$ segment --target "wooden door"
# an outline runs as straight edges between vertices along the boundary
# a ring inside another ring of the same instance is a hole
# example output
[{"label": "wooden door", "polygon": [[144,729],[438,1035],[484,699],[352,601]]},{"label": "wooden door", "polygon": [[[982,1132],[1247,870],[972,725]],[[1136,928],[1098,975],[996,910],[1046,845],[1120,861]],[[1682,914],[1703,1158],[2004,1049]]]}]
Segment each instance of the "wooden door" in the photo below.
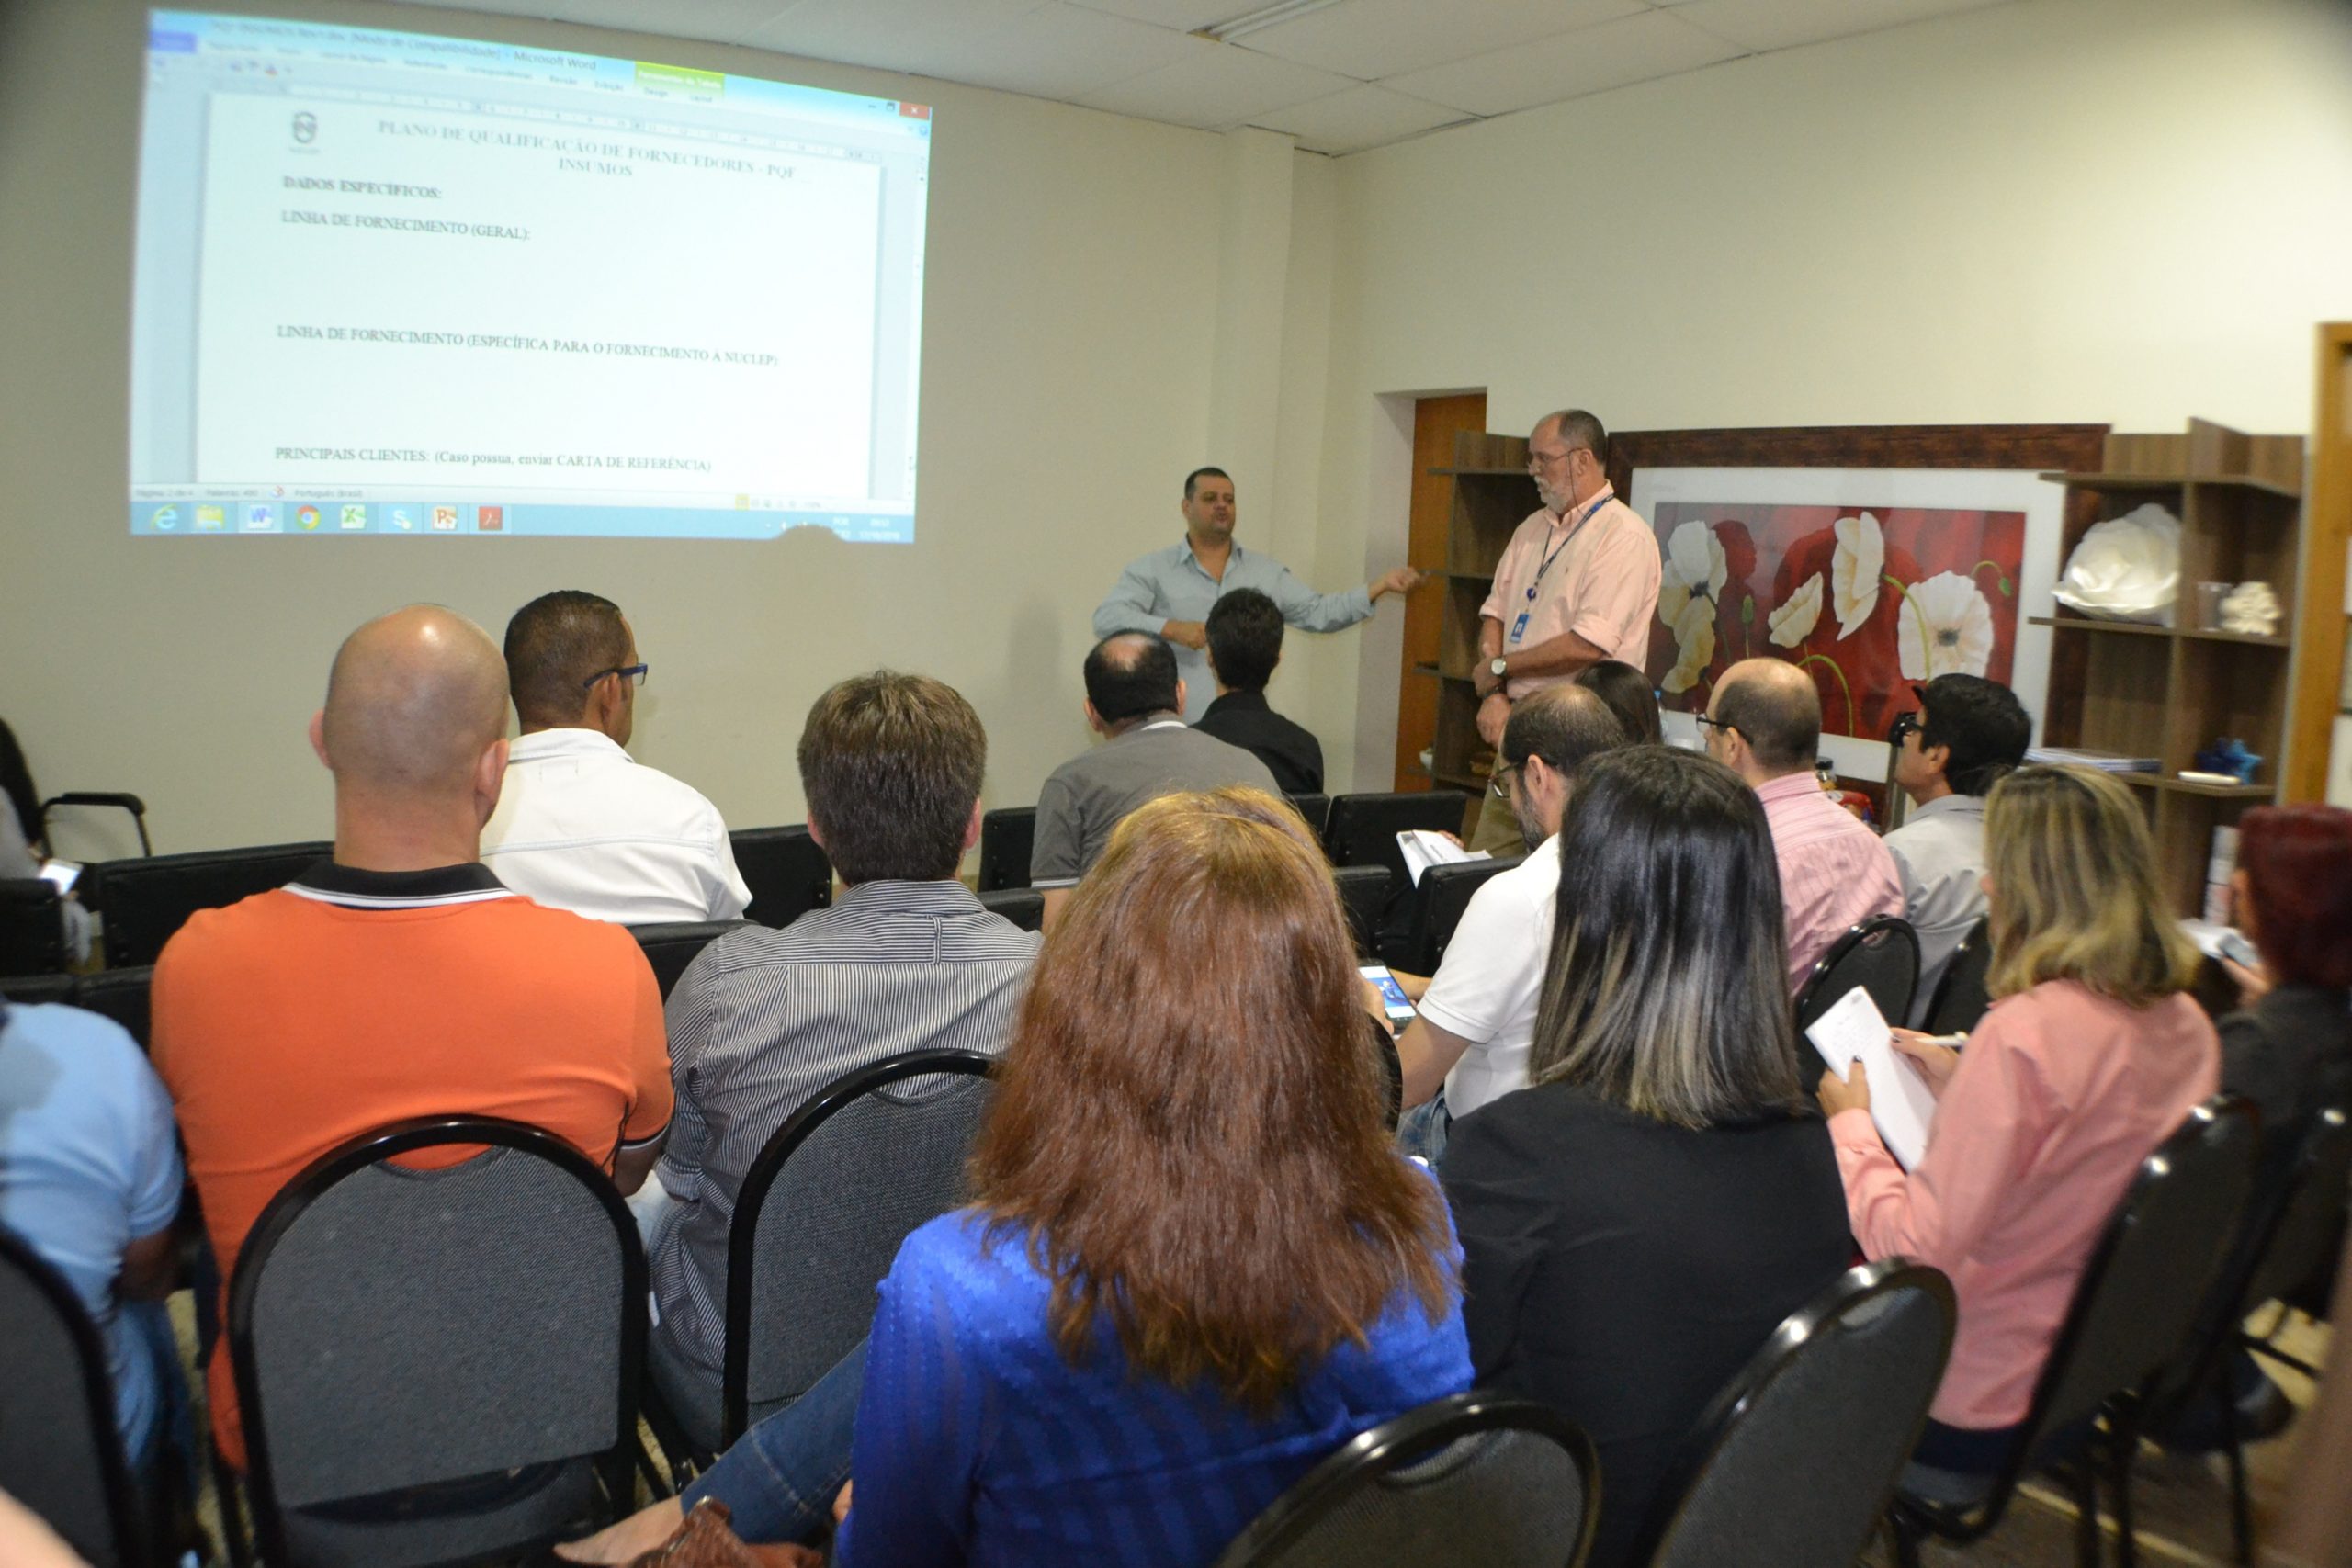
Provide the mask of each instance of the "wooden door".
[{"label": "wooden door", "polygon": [[2352,322],[2320,326],[2312,479],[2305,496],[2303,562],[2294,597],[2297,625],[2285,628],[2295,641],[2297,667],[2289,714],[2283,798],[2289,802],[2321,801],[2328,793],[2331,745],[2339,713],[2352,714],[2352,671],[2346,667],[2347,626],[2345,588],[2348,544],[2352,544]]},{"label": "wooden door", "polygon": [[[1445,569],[1453,485],[1450,478],[1432,472],[1453,466],[1456,432],[1485,429],[1487,397],[1481,392],[1418,400],[1415,412],[1407,564],[1432,575]],[[1419,757],[1435,739],[1439,682],[1430,672],[1439,661],[1444,595],[1442,584],[1430,584],[1410,595],[1406,601],[1394,788],[1399,791],[1429,790],[1434,783]]]}]

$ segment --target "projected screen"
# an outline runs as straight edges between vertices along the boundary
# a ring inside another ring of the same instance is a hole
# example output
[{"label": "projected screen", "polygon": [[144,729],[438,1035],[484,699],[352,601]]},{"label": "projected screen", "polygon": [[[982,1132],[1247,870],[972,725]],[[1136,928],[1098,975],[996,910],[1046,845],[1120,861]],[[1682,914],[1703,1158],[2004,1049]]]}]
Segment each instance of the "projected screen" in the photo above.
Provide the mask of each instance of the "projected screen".
[{"label": "projected screen", "polygon": [[650,63],[370,29],[159,11],[152,17],[141,153],[131,377],[130,525],[135,535],[386,534],[761,538],[811,525],[862,541],[911,541],[930,110],[922,106]]}]

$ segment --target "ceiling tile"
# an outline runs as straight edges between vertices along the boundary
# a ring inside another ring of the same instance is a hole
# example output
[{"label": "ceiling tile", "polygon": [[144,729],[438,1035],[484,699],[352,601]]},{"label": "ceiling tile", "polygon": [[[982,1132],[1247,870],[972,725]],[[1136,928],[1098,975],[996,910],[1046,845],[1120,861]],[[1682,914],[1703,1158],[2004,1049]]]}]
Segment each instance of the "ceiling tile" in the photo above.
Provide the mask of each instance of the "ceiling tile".
[{"label": "ceiling tile", "polygon": [[1179,31],[1188,32],[1221,23],[1261,8],[1268,0],[1072,0],[1086,8],[1114,15]]},{"label": "ceiling tile", "polygon": [[794,6],[739,40],[749,46],[844,63],[956,79],[956,63],[961,52],[1038,7],[1045,0],[800,0]]},{"label": "ceiling tile", "polygon": [[970,85],[1066,101],[1217,49],[1214,42],[1057,0],[1051,1],[961,48],[952,69],[939,73]]},{"label": "ceiling tile", "polygon": [[1751,51],[1775,50],[1817,42],[1918,20],[1928,17],[1983,7],[2007,0],[1688,0],[1677,6],[1676,15]]},{"label": "ceiling tile", "polygon": [[1359,85],[1328,96],[1255,118],[1252,124],[1296,136],[1300,145],[1311,151],[1337,155],[1374,147],[1469,118],[1460,111],[1416,99],[1374,85]]},{"label": "ceiling tile", "polygon": [[1688,70],[1737,57],[1747,50],[1681,20],[1679,10],[1655,10],[1519,47],[1388,78],[1383,85],[1406,94],[1486,116],[1498,115]]},{"label": "ceiling tile", "polygon": [[1554,34],[1634,15],[1645,9],[1643,0],[1486,0],[1479,5],[1436,4],[1430,0],[1349,0],[1345,3],[1247,34],[1240,41],[1251,50],[1367,81],[1521,45]]},{"label": "ceiling tile", "polygon": [[1257,120],[1269,114],[1353,86],[1349,79],[1229,45],[1217,45],[1207,51],[1076,99],[1083,106],[1141,118],[1211,129],[1223,129]]}]

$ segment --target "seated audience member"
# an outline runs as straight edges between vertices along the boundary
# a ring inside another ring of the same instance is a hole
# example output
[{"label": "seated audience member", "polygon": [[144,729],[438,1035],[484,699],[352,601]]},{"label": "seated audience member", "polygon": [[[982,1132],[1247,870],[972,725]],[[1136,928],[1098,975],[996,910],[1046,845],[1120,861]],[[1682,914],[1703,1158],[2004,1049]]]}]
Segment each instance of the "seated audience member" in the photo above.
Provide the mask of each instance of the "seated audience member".
[{"label": "seated audience member", "polygon": [[1443,1173],[1464,1253],[1465,1312],[1477,1382],[1551,1404],[1591,1436],[1599,1451],[1603,1501],[1591,1564],[1626,1563],[1701,1413],[1787,1315],[1837,1277],[1852,1258],[1836,1162],[1821,1122],[1804,1099],[1787,993],[1773,841],[1756,795],[1725,768],[1686,751],[1644,747],[1595,759],[1583,772],[1558,837],[1558,854],[1578,869],[1548,936],[1549,969],[1526,1089],[1456,1122]]},{"label": "seated audience member", "polygon": [[[1157,801],[1126,819],[1045,946],[973,1163],[977,1205],[917,1229],[880,1289],[856,1426],[854,1504],[834,1547],[837,1563],[915,1568],[964,1562],[1205,1565],[1282,1491],[1357,1432],[1469,1383],[1445,1206],[1435,1184],[1388,1146],[1376,1068],[1365,1047],[1356,961],[1323,854],[1283,801],[1239,790]],[[1217,984],[1198,983],[1202,931],[1219,933]]]},{"label": "seated audience member", "polygon": [[1442,1155],[1448,1122],[1528,1084],[1528,1058],[1563,870],[1555,836],[1580,772],[1591,759],[1625,745],[1622,724],[1600,697],[1572,683],[1540,690],[1514,705],[1504,732],[1498,771],[1521,825],[1528,855],[1519,865],[1495,874],[1475,891],[1436,974],[1419,998],[1419,1012],[1397,1040],[1408,1117],[1402,1138],[1407,1150],[1434,1162]]},{"label": "seated audience member", "polygon": [[171,1289],[176,1263],[172,1228],[184,1183],[169,1097],[133,1040],[113,1021],[73,1007],[0,1001],[0,1222],[65,1278],[96,1327],[105,1357],[124,1449],[135,1467],[148,1463],[171,1402],[167,1381],[179,1377],[177,1349],[161,1300]]},{"label": "seated audience member", "polygon": [[665,1399],[697,1440],[715,1447],[719,1440],[729,1240],[738,1192],[763,1146],[808,1099],[843,1075],[907,1051],[942,1048],[1001,1055],[1041,939],[987,911],[956,875],[960,860],[978,840],[987,739],[978,715],[956,691],[927,677],[880,671],[838,683],[812,706],[797,752],[811,831],[848,886],[839,900],[778,931],[749,926],[713,942],[685,970],[668,1004],[677,1112],[655,1182],[676,1203],[654,1220],[650,1255],[659,1319],[650,1337],[651,1367]]},{"label": "seated audience member", "polygon": [[1075,882],[1100,858],[1116,824],[1138,807],[1164,794],[1240,785],[1281,793],[1268,768],[1250,753],[1182,723],[1185,683],[1178,677],[1174,651],[1163,637],[1128,631],[1105,637],[1090,651],[1083,667],[1087,723],[1107,740],[1055,769],[1039,790],[1032,852],[1032,884],[1045,893],[1045,921],[1049,930]]},{"label": "seated audience member", "polygon": [[1935,989],[1962,940],[1984,913],[1984,797],[1999,777],[2022,763],[2030,737],[2030,719],[2012,691],[1995,682],[1967,674],[1946,674],[1915,688],[1920,710],[1898,719],[1894,779],[1914,805],[1908,818],[1882,840],[1894,860],[1904,895],[1904,913],[1919,939],[1920,968],[1910,1023],[1923,1023]]},{"label": "seated audience member", "polygon": [[1757,657],[1732,664],[1713,688],[1702,724],[1709,754],[1731,767],[1759,795],[1771,827],[1786,920],[1790,988],[1799,989],[1832,945],[1852,927],[1873,916],[1902,914],[1902,890],[1892,858],[1876,834],[1826,796],[1814,776],[1822,719],[1818,694],[1808,673],[1781,660]]},{"label": "seated audience member", "polygon": [[2241,988],[2242,1007],[2219,1022],[2222,1089],[2251,1100],[2260,1115],[2267,1166],[2290,1159],[2318,1113],[2328,1107],[2352,1107],[2352,812],[2318,804],[2250,809],[2240,818],[2236,870],[2232,877],[2236,922],[2261,956],[2257,970],[2223,961]]},{"label": "seated audience member", "polygon": [[[363,625],[341,646],[310,739],[334,780],[334,852],[287,887],[195,915],[164,946],[153,977],[153,1062],[171,1094],[224,1289],[249,1230],[277,1190],[324,1153],[386,1123],[432,1114],[489,1114],[543,1127],[611,1168],[622,1192],[634,1191],[657,1156],[673,1102],[658,986],[640,949],[625,930],[538,906],[503,886],[475,854],[504,776],[506,672],[497,649],[479,627],[447,609],[415,604]],[[234,1386],[225,1343],[214,1347],[209,1382],[214,1432],[232,1462],[243,1465]],[[449,1164],[443,1150],[413,1163]]]},{"label": "seated audience member", "polygon": [[628,620],[611,601],[575,590],[543,594],[515,613],[506,630],[504,650],[520,734],[513,744],[497,807],[482,832],[481,857],[506,886],[542,904],[599,919],[630,924],[734,919],[751,902],[718,808],[690,785],[635,761],[625,749],[633,732],[635,691],[647,674]]},{"label": "seated audience member", "polygon": [[1264,763],[1285,794],[1319,794],[1324,788],[1323,757],[1318,739],[1305,728],[1272,711],[1263,694],[1280,660],[1284,622],[1272,598],[1253,589],[1238,589],[1219,598],[1205,621],[1206,658],[1219,694],[1193,727],[1252,753]]},{"label": "seated audience member", "polygon": [[1657,692],[1646,672],[1619,660],[1597,660],[1577,672],[1571,682],[1600,696],[1617,716],[1631,745],[1662,744],[1663,735]]},{"label": "seated audience member", "polygon": [[1853,1233],[1869,1258],[1906,1255],[1949,1274],[1958,1297],[1958,1332],[1909,1484],[1934,1495],[1963,1495],[2004,1462],[2087,1258],[2142,1161],[2218,1088],[2219,1050],[2213,1027],[2188,994],[2198,955],[2166,913],[2143,811],[2121,783],[2089,769],[2029,765],[1995,784],[1986,806],[1992,1007],[1960,1053],[1898,1031],[1895,1045],[1937,1093],[1937,1111],[1921,1160],[1907,1175],[1885,1150],[1869,1111],[1871,1087],[1858,1063],[1846,1082],[1824,1072],[1817,1089],[1838,1156]]},{"label": "seated audience member", "polygon": [[[0,791],[0,880],[30,880],[40,876],[42,860],[33,848],[11,797]],[[69,894],[61,900],[62,936],[67,958],[77,965],[88,958],[91,937],[90,916],[76,899]]]}]

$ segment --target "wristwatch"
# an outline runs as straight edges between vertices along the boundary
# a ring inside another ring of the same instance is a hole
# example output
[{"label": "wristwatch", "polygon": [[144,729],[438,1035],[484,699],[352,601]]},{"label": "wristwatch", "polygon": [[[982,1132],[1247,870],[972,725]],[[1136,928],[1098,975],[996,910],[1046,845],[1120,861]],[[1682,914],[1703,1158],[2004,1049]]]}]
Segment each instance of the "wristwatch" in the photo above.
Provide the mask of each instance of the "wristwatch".
[{"label": "wristwatch", "polygon": [[1501,679],[1507,676],[1507,661],[1505,657],[1498,655],[1491,660],[1488,666],[1490,673],[1498,679]]}]

